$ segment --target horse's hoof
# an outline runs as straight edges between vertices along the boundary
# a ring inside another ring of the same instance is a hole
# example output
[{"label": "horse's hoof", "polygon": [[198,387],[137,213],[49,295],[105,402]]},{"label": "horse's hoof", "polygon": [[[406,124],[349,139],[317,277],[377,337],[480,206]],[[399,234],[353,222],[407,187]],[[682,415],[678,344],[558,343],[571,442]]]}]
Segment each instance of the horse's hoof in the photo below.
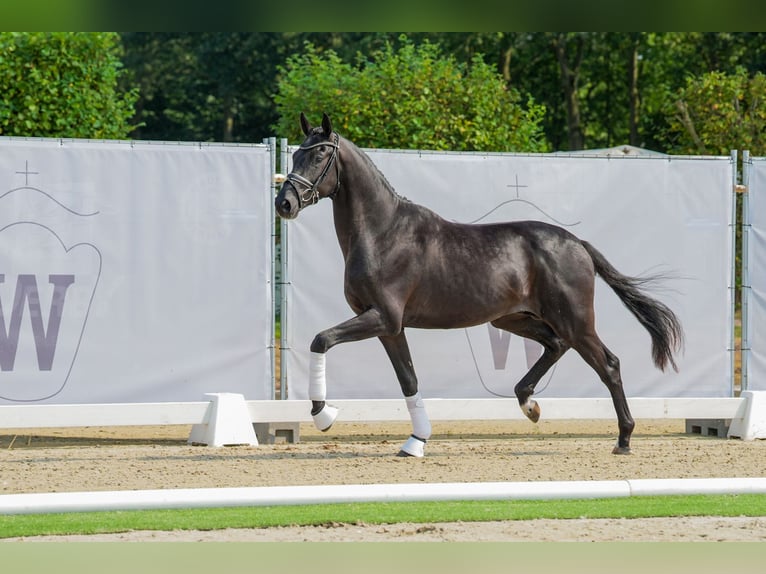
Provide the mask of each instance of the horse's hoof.
[{"label": "horse's hoof", "polygon": [[312,415],[313,420],[316,428],[323,432],[327,431],[335,421],[338,413],[338,409],[329,405],[325,405],[318,413]]},{"label": "horse's hoof", "polygon": [[426,441],[415,436],[412,434],[402,446],[396,457],[417,457],[419,458],[424,456],[424,449]]},{"label": "horse's hoof", "polygon": [[616,445],[612,451],[612,454],[621,455],[628,455],[632,454],[629,446],[622,447],[618,445],[617,447]]},{"label": "horse's hoof", "polygon": [[540,417],[541,411],[539,404],[535,401],[529,400],[522,406],[522,410],[527,417],[534,423],[538,422]]},{"label": "horse's hoof", "polygon": [[399,457],[413,457],[414,455],[408,453],[403,450],[400,450],[397,454],[396,456]]}]

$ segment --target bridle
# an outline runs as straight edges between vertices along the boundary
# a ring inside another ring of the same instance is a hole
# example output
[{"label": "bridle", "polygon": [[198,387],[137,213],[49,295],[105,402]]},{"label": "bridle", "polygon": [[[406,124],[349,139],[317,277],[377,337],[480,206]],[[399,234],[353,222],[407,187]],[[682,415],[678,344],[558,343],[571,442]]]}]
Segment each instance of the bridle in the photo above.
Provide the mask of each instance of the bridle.
[{"label": "bridle", "polygon": [[[339,151],[339,137],[337,133],[333,132],[333,141],[329,142],[327,141],[309,145],[302,145],[297,149],[306,150],[327,145],[331,146],[333,149],[329,159],[323,168],[317,179],[313,182],[296,173],[291,172],[286,176],[286,180],[292,184],[296,191],[299,201],[299,209],[312,205],[318,202],[320,198],[318,188],[326,176],[333,164],[335,164],[336,170],[336,186],[332,193],[327,196],[334,199],[340,188],[340,168],[337,158]],[[298,184],[304,188],[303,192],[300,191]]]}]

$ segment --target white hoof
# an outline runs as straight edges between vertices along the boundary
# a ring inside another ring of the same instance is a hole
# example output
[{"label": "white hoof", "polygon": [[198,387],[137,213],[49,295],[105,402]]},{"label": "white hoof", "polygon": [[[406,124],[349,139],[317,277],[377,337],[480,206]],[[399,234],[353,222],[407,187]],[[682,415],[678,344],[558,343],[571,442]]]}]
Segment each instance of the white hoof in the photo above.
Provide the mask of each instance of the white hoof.
[{"label": "white hoof", "polygon": [[532,422],[537,423],[540,417],[541,411],[538,403],[532,399],[528,399],[526,403],[520,407],[524,413]]},{"label": "white hoof", "polygon": [[338,409],[329,405],[325,405],[320,412],[312,416],[316,428],[321,431],[327,431],[335,421],[338,413]]},{"label": "white hoof", "polygon": [[413,435],[411,435],[403,445],[400,450],[400,456],[404,456],[402,454],[415,457],[424,457],[424,449],[426,441],[418,438]]}]

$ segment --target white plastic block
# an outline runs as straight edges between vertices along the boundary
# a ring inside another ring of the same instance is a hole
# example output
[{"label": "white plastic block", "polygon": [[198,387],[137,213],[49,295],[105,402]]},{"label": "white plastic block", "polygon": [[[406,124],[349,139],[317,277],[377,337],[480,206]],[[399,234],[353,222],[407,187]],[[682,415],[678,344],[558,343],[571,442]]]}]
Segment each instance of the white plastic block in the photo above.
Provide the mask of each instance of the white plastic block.
[{"label": "white plastic block", "polygon": [[743,440],[766,439],[766,391],[742,391],[741,398],[745,399],[745,409],[743,417],[732,419],[728,434],[728,438],[739,438]]},{"label": "white plastic block", "polygon": [[257,446],[258,442],[250,416],[248,408],[243,395],[234,393],[211,393],[204,396],[211,398],[208,410],[207,423],[194,425],[188,440],[189,444],[205,445],[214,447],[244,445]]}]

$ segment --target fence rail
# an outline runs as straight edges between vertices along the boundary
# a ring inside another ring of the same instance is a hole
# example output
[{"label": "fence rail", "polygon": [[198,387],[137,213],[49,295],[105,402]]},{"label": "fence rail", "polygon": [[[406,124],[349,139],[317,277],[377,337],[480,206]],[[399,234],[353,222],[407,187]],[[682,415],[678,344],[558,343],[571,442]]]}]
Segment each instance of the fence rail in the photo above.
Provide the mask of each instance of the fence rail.
[{"label": "fence rail", "polygon": [[[0,405],[0,428],[11,429],[153,425],[184,425],[207,424],[211,401],[193,402],[50,405]],[[632,398],[628,400],[635,419],[706,419],[711,418],[734,419],[743,417],[746,401],[741,398]],[[431,419],[438,421],[463,420],[526,420],[515,399],[424,399]],[[545,420],[610,420],[615,419],[614,409],[610,399],[540,398],[539,402]],[[338,422],[367,422],[410,421],[404,401],[394,399],[372,400],[348,400],[329,401],[339,408]],[[245,401],[252,423],[311,422],[310,401],[300,400],[281,401],[265,400]]]}]

